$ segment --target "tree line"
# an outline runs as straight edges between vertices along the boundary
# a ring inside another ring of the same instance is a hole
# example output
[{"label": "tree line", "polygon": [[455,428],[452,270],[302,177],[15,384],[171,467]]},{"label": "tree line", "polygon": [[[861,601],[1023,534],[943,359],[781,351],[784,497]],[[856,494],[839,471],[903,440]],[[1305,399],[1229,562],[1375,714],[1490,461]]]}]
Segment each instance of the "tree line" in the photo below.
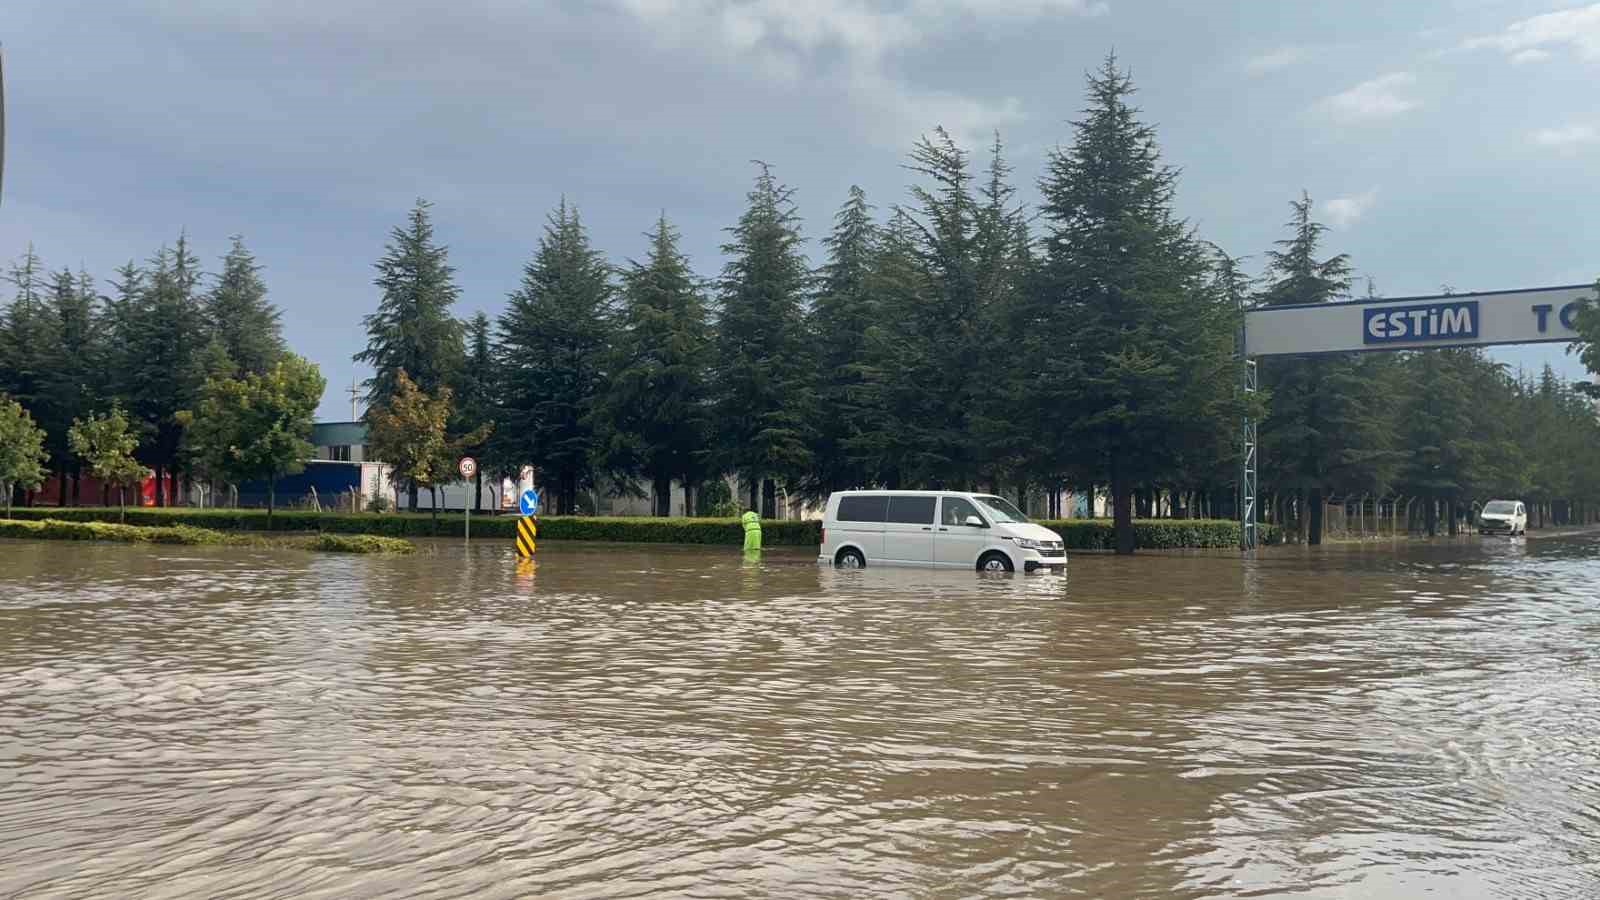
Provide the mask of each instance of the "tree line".
[{"label": "tree line", "polygon": [[[536,465],[555,513],[580,512],[582,495],[598,486],[649,495],[665,515],[672,483],[682,484],[690,513],[712,500],[725,475],[736,475],[747,505],[772,516],[779,491],[813,499],[849,487],[983,488],[1019,496],[1042,492],[1053,516],[1061,488],[1109,493],[1120,551],[1132,550],[1132,518],[1163,507],[1234,516],[1242,420],[1260,419],[1264,505],[1318,541],[1325,497],[1403,492],[1438,510],[1492,494],[1558,503],[1566,516],[1600,502],[1600,427],[1589,399],[1547,371],[1534,379],[1516,376],[1472,349],[1263,360],[1261,392],[1242,391],[1236,343],[1244,309],[1256,304],[1320,303],[1352,295],[1351,261],[1330,252],[1308,196],[1293,202],[1284,238],[1267,251],[1261,277],[1207,241],[1174,210],[1179,173],[1163,161],[1153,127],[1139,118],[1129,78],[1112,57],[1087,79],[1086,101],[1068,144],[1051,151],[1037,183],[1040,203],[1024,206],[998,137],[980,162],[941,129],[917,142],[905,163],[913,182],[906,200],[879,210],[854,187],[820,239],[819,266],[812,266],[792,190],[760,162],[742,214],[726,231],[721,272],[699,277],[665,213],[649,229],[644,257],[614,265],[592,244],[578,209],[564,201],[553,211],[500,315],[456,318],[460,290],[423,200],[393,232],[377,268],[378,307],[364,318],[370,451],[391,464],[411,493],[454,479],[454,456],[471,452],[491,475]],[[144,459],[180,471],[206,455],[186,450],[180,398],[156,405],[135,391]],[[224,330],[213,300],[201,298],[184,347],[203,365]],[[172,371],[175,358],[130,332],[128,367]],[[1578,315],[1583,334],[1600,336],[1594,303]],[[177,264],[159,254],[145,279]],[[1584,361],[1600,370],[1592,341]]]},{"label": "tree line", "polygon": [[326,384],[316,366],[285,349],[278,310],[268,300],[259,265],[241,239],[235,237],[215,276],[206,276],[182,234],[171,247],[162,247],[142,266],[132,261],[119,268],[105,295],[87,272],[49,271],[31,246],[6,274],[15,291],[0,322],[0,450],[11,462],[0,465],[0,482],[9,504],[20,493],[39,488],[47,475],[56,480],[59,501],[81,504],[84,474],[99,480],[105,493],[88,501],[106,503],[113,487],[124,503],[126,490],[153,472],[156,502],[162,505],[193,481],[234,484],[298,471],[313,449],[307,437]]}]

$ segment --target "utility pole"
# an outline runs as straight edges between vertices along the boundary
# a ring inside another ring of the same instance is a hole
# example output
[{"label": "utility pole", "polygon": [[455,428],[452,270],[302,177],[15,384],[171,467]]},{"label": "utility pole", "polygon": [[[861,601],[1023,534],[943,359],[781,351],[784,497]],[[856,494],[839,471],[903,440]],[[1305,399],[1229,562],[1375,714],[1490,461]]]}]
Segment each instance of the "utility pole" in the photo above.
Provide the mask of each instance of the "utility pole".
[{"label": "utility pole", "polygon": [[352,379],[351,385],[346,392],[350,395],[351,409],[351,422],[358,421],[359,417],[357,413],[357,405],[359,394],[355,379]]}]

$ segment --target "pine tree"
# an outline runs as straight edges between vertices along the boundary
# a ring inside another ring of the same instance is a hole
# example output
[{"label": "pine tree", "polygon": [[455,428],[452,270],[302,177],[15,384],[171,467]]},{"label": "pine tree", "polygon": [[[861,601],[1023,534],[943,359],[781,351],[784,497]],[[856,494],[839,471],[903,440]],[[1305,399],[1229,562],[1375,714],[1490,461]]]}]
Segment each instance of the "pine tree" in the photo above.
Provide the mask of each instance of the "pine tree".
[{"label": "pine tree", "polygon": [[233,236],[230,250],[223,259],[222,270],[207,300],[207,315],[213,334],[240,374],[266,374],[286,351],[281,332],[281,313],[266,298],[267,288],[260,274],[261,269],[240,236]]},{"label": "pine tree", "polygon": [[798,484],[810,469],[809,429],[813,420],[809,380],[813,370],[804,341],[804,301],[809,284],[809,268],[800,247],[802,239],[790,189],[780,184],[765,163],[758,163],[760,171],[738,223],[727,230],[731,238],[721,249],[729,257],[719,283],[720,307],[715,330],[714,417],[719,455],[726,468],[737,473],[750,489],[750,507],[768,518],[776,517],[776,481]]},{"label": "pine tree", "polygon": [[922,482],[938,471],[937,461],[922,456],[921,433],[911,430],[926,418],[926,397],[917,380],[920,367],[936,356],[925,341],[911,337],[923,331],[920,311],[931,302],[935,287],[918,254],[916,226],[907,210],[897,207],[881,229],[872,257],[867,292],[880,311],[875,322],[867,326],[858,363],[862,381],[857,393],[862,411],[859,430],[844,442],[851,462],[875,482],[893,490]]},{"label": "pine tree", "polygon": [[867,331],[879,321],[880,308],[871,283],[874,257],[880,238],[863,190],[852,185],[845,203],[835,215],[833,232],[821,242],[829,255],[818,275],[819,289],[808,317],[808,334],[817,354],[816,406],[828,412],[816,421],[811,446],[813,461],[811,473],[801,482],[805,495],[819,500],[836,490],[868,486],[875,474],[849,444],[874,426],[869,409],[862,404],[863,363],[867,348]]},{"label": "pine tree", "polygon": [[496,466],[491,449],[500,412],[497,407],[498,375],[494,354],[490,319],[481,310],[465,323],[464,362],[458,377],[456,409],[449,430],[452,435],[464,435],[480,429],[489,429],[484,440],[463,445],[462,451],[480,460],[479,469],[474,479],[474,510],[482,509],[483,477],[485,468],[508,475],[515,474],[518,465]]},{"label": "pine tree", "polygon": [[1000,349],[1017,334],[1024,284],[1032,261],[1020,209],[1013,208],[1009,173],[998,138],[992,148],[988,182],[976,188],[967,155],[941,128],[915,146],[907,168],[927,181],[911,188],[916,210],[898,210],[887,231],[881,263],[885,289],[877,295],[882,320],[869,331],[865,385],[856,392],[872,406],[859,437],[850,443],[877,459],[895,483],[960,488],[995,482],[1003,471],[1021,480],[1022,433],[1009,409],[1001,409],[994,398],[1009,395],[1020,362]]},{"label": "pine tree", "polygon": [[67,432],[73,421],[89,415],[99,403],[98,382],[102,377],[97,366],[96,312],[93,285],[86,275],[75,276],[70,270],[62,269],[53,276],[46,314],[49,326],[45,329],[46,343],[39,351],[42,368],[37,416],[48,436],[46,446],[50,454],[50,465],[58,480],[57,495],[62,506],[67,502],[66,480],[69,473],[76,475],[79,467],[68,443]]},{"label": "pine tree", "polygon": [[707,443],[710,432],[707,377],[709,337],[705,305],[687,258],[678,250],[678,234],[663,214],[647,237],[651,245],[644,263],[632,262],[623,275],[623,298],[610,366],[611,376],[596,415],[604,466],[613,477],[625,484],[641,474],[652,485],[656,515],[670,515],[670,488],[674,479],[684,486],[688,516],[694,514],[693,490],[707,471]]},{"label": "pine tree", "polygon": [[[1270,410],[1261,427],[1261,458],[1265,482],[1272,492],[1293,492],[1304,514],[1299,518],[1308,544],[1321,544],[1325,492],[1383,492],[1392,477],[1398,456],[1393,450],[1380,379],[1385,362],[1349,353],[1320,357],[1264,360],[1261,364],[1262,386],[1271,398]],[[1303,193],[1301,200],[1291,202],[1290,236],[1276,242],[1277,248],[1268,252],[1268,281],[1258,301],[1265,305],[1299,305],[1329,302],[1349,296],[1353,273],[1346,254],[1317,258],[1327,227],[1311,219],[1312,199]]]},{"label": "pine tree", "polygon": [[1031,408],[1058,457],[1073,461],[1074,476],[1083,483],[1110,481],[1118,553],[1133,553],[1132,504],[1135,489],[1150,488],[1183,472],[1183,449],[1206,445],[1218,426],[1239,413],[1231,353],[1237,314],[1213,288],[1209,259],[1172,209],[1178,172],[1162,163],[1154,132],[1127,102],[1135,88],[1110,56],[1097,75],[1088,77],[1088,107],[1075,127],[1073,146],[1052,153],[1040,185],[1047,228],[1039,289],[1046,296],[1036,313],[1029,356],[1033,372]]},{"label": "pine tree", "polygon": [[186,237],[180,236],[173,248],[163,248],[152,258],[147,280],[131,316],[124,389],[141,437],[139,459],[154,470],[157,504],[165,506],[184,463],[184,430],[199,398],[204,381],[204,352],[210,340],[197,288],[201,275],[197,259],[189,250]]},{"label": "pine tree", "polygon": [[[375,373],[363,384],[367,388],[368,420],[374,408],[383,408],[395,393],[398,373],[403,370],[423,394],[433,395],[452,384],[462,360],[461,323],[449,313],[459,294],[448,259],[448,247],[436,243],[429,213],[431,205],[419,199],[409,215],[407,226],[394,228],[384,256],[374,265],[379,274],[374,282],[381,292],[378,310],[362,319],[368,335],[368,346],[352,359],[370,365]],[[409,490],[409,508],[416,509],[417,487],[414,481]]]},{"label": "pine tree", "polygon": [[113,294],[105,298],[104,307],[100,320],[102,375],[98,385],[101,396],[118,400],[125,409],[131,400],[129,374],[134,368],[133,351],[138,339],[137,320],[146,289],[146,273],[131,260],[116,269],[116,277],[111,284]]},{"label": "pine tree", "polygon": [[6,277],[15,290],[0,326],[0,390],[31,410],[39,399],[44,363],[41,357],[43,350],[48,344],[48,316],[46,311],[47,277],[44,265],[30,244],[23,256],[10,267]]},{"label": "pine tree", "polygon": [[533,258],[526,264],[521,287],[510,295],[507,309],[499,319],[497,349],[504,401],[501,453],[533,463],[555,480],[555,513],[569,515],[576,511],[578,490],[592,486],[598,447],[593,412],[605,382],[613,287],[604,255],[592,248],[577,211],[563,202],[550,216]]},{"label": "pine tree", "polygon": [[407,226],[393,228],[384,256],[374,265],[379,274],[373,283],[382,291],[377,311],[362,318],[369,337],[366,349],[354,355],[353,360],[373,367],[374,375],[366,381],[368,407],[383,405],[394,392],[398,372],[403,369],[420,391],[431,394],[450,383],[460,365],[462,353],[461,324],[449,313],[460,292],[454,281],[454,268],[448,264],[448,247],[435,243],[430,214],[431,204],[419,199],[409,215]]}]

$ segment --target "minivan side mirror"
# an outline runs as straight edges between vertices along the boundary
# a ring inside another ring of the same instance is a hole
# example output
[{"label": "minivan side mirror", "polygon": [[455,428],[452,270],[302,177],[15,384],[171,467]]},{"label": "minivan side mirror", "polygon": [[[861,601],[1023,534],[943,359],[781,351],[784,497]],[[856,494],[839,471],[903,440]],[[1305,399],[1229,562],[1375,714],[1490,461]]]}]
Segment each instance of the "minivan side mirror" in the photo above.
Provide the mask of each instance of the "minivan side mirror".
[{"label": "minivan side mirror", "polygon": [[979,517],[975,515],[969,515],[966,519],[964,523],[966,526],[983,528],[988,527],[984,521]]}]

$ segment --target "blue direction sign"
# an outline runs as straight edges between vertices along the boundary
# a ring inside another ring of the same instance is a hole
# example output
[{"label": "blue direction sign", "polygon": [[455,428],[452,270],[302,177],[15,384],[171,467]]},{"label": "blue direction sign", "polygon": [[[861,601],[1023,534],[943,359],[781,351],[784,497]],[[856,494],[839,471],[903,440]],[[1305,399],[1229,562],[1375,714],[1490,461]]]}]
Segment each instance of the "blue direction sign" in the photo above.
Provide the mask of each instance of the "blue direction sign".
[{"label": "blue direction sign", "polygon": [[527,516],[536,515],[539,510],[539,494],[536,489],[530,488],[523,491],[519,498],[519,507],[521,514]]}]

